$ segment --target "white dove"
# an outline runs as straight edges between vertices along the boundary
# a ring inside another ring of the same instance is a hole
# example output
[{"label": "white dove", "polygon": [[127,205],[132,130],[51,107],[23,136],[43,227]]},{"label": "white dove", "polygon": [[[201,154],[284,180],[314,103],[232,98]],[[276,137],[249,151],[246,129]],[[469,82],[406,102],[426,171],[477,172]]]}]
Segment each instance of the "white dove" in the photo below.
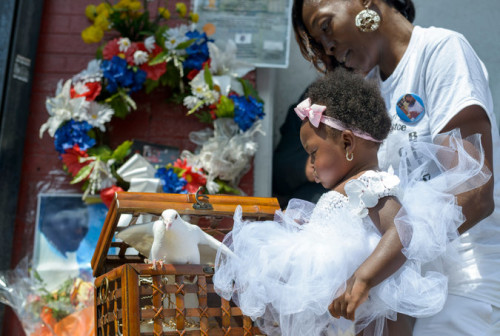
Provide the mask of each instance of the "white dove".
[{"label": "white dove", "polygon": [[[156,269],[157,264],[169,263],[176,264],[213,264],[219,246],[225,253],[234,254],[229,248],[213,237],[202,230],[197,226],[184,221],[178,213],[178,212],[172,209],[167,209],[162,212],[160,219],[153,222],[142,224],[136,224],[129,227],[118,233],[115,237],[122,240],[145,256],[148,256],[149,262],[153,264],[151,268]],[[185,293],[185,308],[199,308],[198,297],[196,293]],[[175,308],[175,294],[170,294],[163,300],[164,307],[169,308]],[[150,324],[141,324],[141,332],[152,332],[154,327]],[[168,283],[175,283],[175,279],[173,275],[166,276]],[[196,324],[200,319],[196,317],[192,317],[190,322]],[[194,278],[187,277],[185,280],[191,283],[195,282]],[[169,329],[164,327],[164,332]]]},{"label": "white dove", "polygon": [[[168,209],[162,212],[160,219],[151,223],[133,225],[118,233],[116,237],[122,240],[134,248],[153,262],[153,267],[156,267],[156,262],[164,263],[183,264],[198,264],[202,263],[213,264],[217,250],[220,247],[224,253],[232,254],[232,251],[219,241],[196,226],[183,220],[176,210]],[[200,249],[203,255],[200,258]]]}]

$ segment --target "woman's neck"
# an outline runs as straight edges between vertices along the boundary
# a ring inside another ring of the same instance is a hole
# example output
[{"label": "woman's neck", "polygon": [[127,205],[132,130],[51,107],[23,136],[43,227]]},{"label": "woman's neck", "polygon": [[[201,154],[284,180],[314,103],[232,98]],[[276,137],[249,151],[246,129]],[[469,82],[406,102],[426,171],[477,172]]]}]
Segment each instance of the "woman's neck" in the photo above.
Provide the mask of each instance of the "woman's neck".
[{"label": "woman's neck", "polygon": [[394,71],[401,60],[408,47],[414,26],[395,9],[390,7],[387,7],[383,14],[384,25],[381,25],[379,34],[382,36],[384,41],[381,45],[378,64],[381,78],[382,80],[386,80]]}]

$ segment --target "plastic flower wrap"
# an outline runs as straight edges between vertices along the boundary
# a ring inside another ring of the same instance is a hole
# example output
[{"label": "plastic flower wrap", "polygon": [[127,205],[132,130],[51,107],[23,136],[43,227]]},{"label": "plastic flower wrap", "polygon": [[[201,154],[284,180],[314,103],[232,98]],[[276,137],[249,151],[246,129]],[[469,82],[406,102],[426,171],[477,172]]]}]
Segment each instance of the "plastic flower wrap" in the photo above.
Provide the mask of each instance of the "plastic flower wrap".
[{"label": "plastic flower wrap", "polygon": [[[254,67],[236,59],[236,45],[230,40],[221,48],[203,32],[197,30],[194,24],[198,19],[197,13],[189,12],[185,4],[177,3],[175,14],[160,6],[155,14],[147,9],[152,1],[120,0],[86,6],[85,14],[91,25],[81,32],[84,43],[101,43],[95,58],[89,62],[87,68],[67,80],[59,82],[54,97],[48,97],[45,104],[50,118],[40,127],[40,138],[47,132],[54,140],[54,144],[64,168],[72,178],[71,184],[81,183],[85,196],[97,194],[108,195],[110,190],[127,190],[132,182],[117,173],[130,155],[131,141],[126,141],[113,150],[103,143],[103,134],[109,132],[108,123],[115,117],[124,118],[138,107],[133,94],[141,90],[148,94],[159,87],[168,87],[171,101],[183,102],[189,114],[195,113],[199,120],[212,125],[216,119],[231,119],[240,129],[232,135],[239,137],[253,128],[264,115],[262,102],[249,81],[242,78]],[[209,192],[238,192],[236,183],[244,172],[239,163],[227,168],[239,173],[230,174],[210,171],[207,165],[191,164],[188,160],[160,168],[155,175],[149,176],[151,187],[159,179],[163,192],[194,192],[198,187],[216,182],[227,185],[225,189],[210,187]],[[174,17],[178,20],[175,25],[169,24]]]},{"label": "plastic flower wrap", "polygon": [[93,308],[94,287],[91,281],[83,278],[68,278],[57,290],[47,291],[46,286],[37,274],[29,269],[27,259],[23,259],[14,270],[0,272],[0,302],[12,307],[19,319],[27,336],[61,336],[65,335],[80,336],[91,336],[95,335],[94,327]]}]

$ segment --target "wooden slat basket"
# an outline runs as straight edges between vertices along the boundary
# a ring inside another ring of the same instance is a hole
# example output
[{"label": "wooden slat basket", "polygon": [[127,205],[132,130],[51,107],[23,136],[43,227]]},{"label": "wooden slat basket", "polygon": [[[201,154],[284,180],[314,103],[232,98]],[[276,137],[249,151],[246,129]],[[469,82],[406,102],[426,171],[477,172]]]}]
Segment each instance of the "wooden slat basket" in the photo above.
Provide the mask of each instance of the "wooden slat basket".
[{"label": "wooden slat basket", "polygon": [[272,219],[279,205],[275,198],[267,198],[219,195],[201,196],[193,194],[176,194],[119,192],[116,196],[109,210],[91,263],[95,279],[95,300],[96,336],[123,335],[127,336],[180,335],[241,335],[248,336],[261,334],[249,317],[244,316],[239,308],[217,295],[212,284],[213,266],[205,264],[199,265],[178,265],[166,264],[155,269],[143,261],[147,256],[142,255],[123,242],[114,241],[115,234],[127,227],[140,222],[156,220],[165,209],[175,209],[181,215],[188,215],[191,223],[199,225],[204,231],[221,240],[232,227],[232,217],[237,206],[241,205],[244,218],[259,220]]}]

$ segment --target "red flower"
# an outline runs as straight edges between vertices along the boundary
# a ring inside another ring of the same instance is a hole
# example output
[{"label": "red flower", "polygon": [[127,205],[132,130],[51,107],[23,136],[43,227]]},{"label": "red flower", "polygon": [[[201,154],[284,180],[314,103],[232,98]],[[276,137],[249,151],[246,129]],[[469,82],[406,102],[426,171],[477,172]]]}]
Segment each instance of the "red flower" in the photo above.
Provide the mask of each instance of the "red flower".
[{"label": "red flower", "polygon": [[201,71],[197,69],[192,69],[186,76],[188,80],[190,80],[195,79],[193,78],[197,76],[196,75]]},{"label": "red flower", "polygon": [[71,98],[85,97],[87,101],[94,101],[99,94],[101,93],[102,87],[100,82],[87,82],[85,84],[88,89],[88,91],[86,92],[81,94],[77,94],[73,87],[71,88],[70,93]]},{"label": "red flower", "polygon": [[72,176],[75,177],[81,169],[91,163],[94,160],[89,160],[80,162],[80,157],[85,158],[89,155],[84,151],[80,150],[78,144],[75,144],[73,148],[66,149],[64,154],[61,154],[62,160],[65,165]]},{"label": "red flower", "polygon": [[129,65],[134,66],[135,66],[134,55],[134,53],[138,50],[139,50],[137,43],[131,43],[130,47],[128,48],[124,54],[125,58],[125,59]]},{"label": "red flower", "polygon": [[100,195],[101,199],[105,205],[109,208],[115,196],[116,191],[117,192],[124,191],[122,188],[115,185],[112,186],[101,190]]},{"label": "red flower", "polygon": [[[164,62],[154,65],[149,65],[147,62],[139,66],[141,69],[146,72],[147,78],[156,81],[166,72],[167,68],[166,63]],[[141,50],[149,53],[149,61],[150,61],[159,54],[162,50],[155,42],[154,49],[150,52],[145,48],[144,43],[140,42],[137,45],[137,50]]]},{"label": "red flower", "polygon": [[109,41],[103,49],[103,59],[107,60],[111,60],[113,56],[117,56],[120,54],[118,42],[118,37],[114,39]]},{"label": "red flower", "polygon": [[206,177],[202,174],[198,172],[193,171],[192,167],[187,165],[186,160],[176,159],[178,160],[174,163],[174,167],[180,168],[184,171],[181,176],[187,181],[185,188],[189,193],[196,193],[196,192],[200,186],[206,186]]},{"label": "red flower", "polygon": [[201,69],[192,69],[186,76],[187,79],[190,80],[194,79],[194,78],[201,70],[205,68],[205,65],[207,65],[209,69],[211,61],[211,60],[210,58],[203,62],[202,65]]}]

